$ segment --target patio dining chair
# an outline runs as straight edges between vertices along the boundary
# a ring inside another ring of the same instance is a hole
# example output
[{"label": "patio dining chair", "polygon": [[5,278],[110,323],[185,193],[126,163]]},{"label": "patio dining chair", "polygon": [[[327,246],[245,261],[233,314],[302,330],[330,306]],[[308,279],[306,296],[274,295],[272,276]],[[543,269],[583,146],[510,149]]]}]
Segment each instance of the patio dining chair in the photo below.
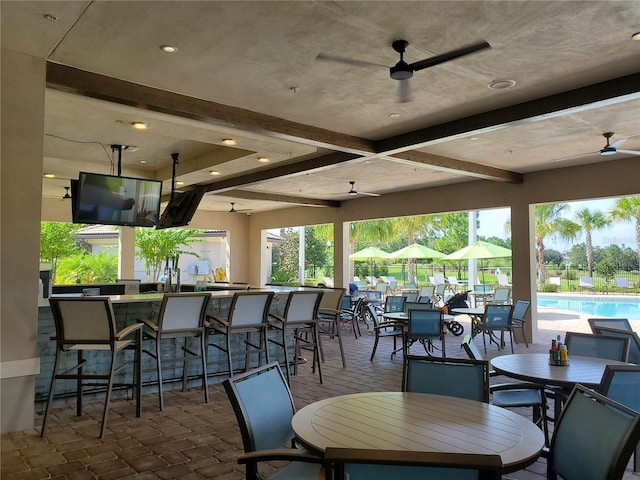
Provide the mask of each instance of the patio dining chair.
[{"label": "patio dining chair", "polygon": [[[605,368],[599,390],[599,392],[609,398],[640,413],[640,365],[607,365]],[[640,443],[635,448],[633,468],[634,472],[640,472]]]},{"label": "patio dining chair", "polygon": [[[103,438],[107,425],[107,420],[113,385],[129,385],[135,390],[136,408],[136,416],[141,417],[141,339],[142,323],[136,323],[116,331],[116,323],[112,305],[109,297],[92,297],[60,298],[49,298],[56,333],[52,339],[56,341],[55,358],[50,386],[40,436],[45,435],[57,380],[76,380],[76,415],[81,417],[83,406],[83,391],[89,379],[95,387],[95,381],[101,381],[98,385],[106,386],[106,394],[99,437]],[[122,352],[127,349],[134,349],[132,383],[126,384],[122,382],[116,383],[116,374],[132,362],[124,360]],[[99,363],[99,358],[94,355],[85,356],[85,352],[108,352],[111,357],[103,369]],[[77,359],[69,361],[66,353],[75,353]],[[92,361],[97,365],[87,366],[88,361]],[[62,366],[65,371],[58,372]]]},{"label": "patio dining chair", "polygon": [[[391,355],[391,359],[399,351],[404,351],[404,328],[405,322],[399,321],[379,321],[377,312],[375,308],[372,304],[368,303],[363,306],[364,311],[364,315],[369,323],[370,321],[373,326],[372,330],[375,336],[372,352],[370,357],[370,361],[373,361],[378,345],[380,338],[390,337],[393,338],[393,349]],[[401,346],[399,349],[397,343],[399,338],[401,342]]]},{"label": "patio dining chair", "polygon": [[576,332],[566,332],[565,341],[569,356],[573,355],[614,360],[623,362],[627,362],[629,351],[629,339],[616,336],[598,335]]},{"label": "patio dining chair", "polygon": [[633,331],[633,329],[628,319],[626,318],[588,318],[587,320],[591,329],[594,334],[595,332],[595,327],[600,327],[611,328],[620,330]]},{"label": "patio dining chair", "polygon": [[407,355],[404,357],[402,390],[406,392],[426,393],[451,396],[489,403],[489,362],[485,360],[480,360]]},{"label": "patio dining chair", "polygon": [[246,465],[246,480],[255,480],[265,478],[259,474],[259,465],[266,462],[287,461],[288,463],[274,473],[273,478],[285,480],[316,480],[320,477],[322,458],[301,449],[296,448],[291,423],[295,410],[292,394],[277,362],[273,362],[269,364],[225,380],[223,385],[234,411],[241,433],[245,453],[238,458],[238,463]]},{"label": "patio dining chair", "polygon": [[632,453],[636,447],[640,438],[640,415],[635,411],[577,383],[570,395],[555,427],[547,460],[547,479],[556,480],[559,476],[564,480],[621,480]]},{"label": "patio dining chair", "polygon": [[597,326],[593,328],[594,334],[625,338],[629,339],[629,345],[628,362],[636,364],[640,364],[640,336],[634,331],[621,330],[613,328],[599,327]]},{"label": "patio dining chair", "polygon": [[[505,332],[509,335],[510,344],[512,353],[514,353],[513,346],[513,334],[511,326],[512,324],[511,319],[514,306],[509,304],[487,304],[482,319],[482,325],[477,326],[482,330],[484,350],[487,354],[487,348],[486,337],[489,336],[490,340],[494,339],[498,345],[499,350],[505,346]],[[496,339],[495,334],[498,331],[500,335],[499,340]]]},{"label": "patio dining chair", "polygon": [[441,340],[441,353],[444,358],[446,356],[445,345],[445,327],[443,319],[443,312],[439,309],[414,309],[412,308],[408,310],[408,318],[405,341],[405,355],[409,354],[411,345],[416,342],[421,344],[428,355],[434,350],[433,340]]},{"label": "patio dining chair", "polygon": [[491,303],[498,304],[507,304],[511,303],[511,287],[496,287],[491,302]]},{"label": "patio dining chair", "polygon": [[[549,445],[549,436],[547,416],[546,411],[547,405],[544,385],[522,382],[510,382],[490,385],[489,390],[491,397],[491,403],[497,406],[505,408],[533,407],[532,418],[534,423],[540,427],[543,431],[545,439],[545,445]],[[481,354],[470,335],[465,335],[461,344],[470,359],[479,360],[484,360]],[[496,372],[490,369],[489,376],[494,377],[500,375]]]},{"label": "patio dining chair", "polygon": [[[517,300],[514,305],[511,318],[511,331],[518,330],[521,332],[526,348],[530,348],[529,347],[526,334],[526,320],[525,316],[530,306],[530,302],[522,300]],[[514,335],[513,338],[518,344],[518,339],[517,335]]]},{"label": "patio dining chair", "polygon": [[437,480],[446,479],[469,480],[500,480],[503,468],[502,461],[500,455],[484,455],[460,453],[448,453],[418,452],[395,450],[357,449],[329,447],[325,452],[325,480],[388,480],[392,479],[413,480]]}]

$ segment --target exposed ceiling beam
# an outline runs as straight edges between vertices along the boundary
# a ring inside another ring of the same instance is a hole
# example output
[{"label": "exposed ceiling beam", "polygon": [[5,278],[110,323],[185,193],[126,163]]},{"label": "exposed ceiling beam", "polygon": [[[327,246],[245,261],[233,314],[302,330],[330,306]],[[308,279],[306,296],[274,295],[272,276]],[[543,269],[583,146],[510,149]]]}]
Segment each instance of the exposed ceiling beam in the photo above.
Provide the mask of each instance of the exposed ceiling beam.
[{"label": "exposed ceiling beam", "polygon": [[340,201],[309,198],[268,193],[243,190],[239,190],[228,190],[224,192],[224,196],[252,200],[262,200],[296,204],[309,206],[324,207],[331,207],[338,208],[342,205]]},{"label": "exposed ceiling beam", "polygon": [[375,142],[376,152],[401,157],[403,152],[423,147],[427,145],[478,134],[523,123],[528,123],[550,118],[569,115],[578,112],[601,107],[605,105],[618,103],[640,98],[640,73],[622,77],[507,107],[399,135]]},{"label": "exposed ceiling beam", "polygon": [[341,152],[335,152],[320,157],[304,160],[297,162],[279,166],[269,169],[262,169],[241,176],[215,181],[206,185],[207,192],[221,193],[242,186],[275,178],[298,175],[313,170],[323,169],[335,165],[353,160],[360,157],[357,155]]},{"label": "exposed ceiling beam", "polygon": [[138,84],[50,62],[47,62],[47,87],[89,97],[218,125],[230,127],[331,150],[339,150],[360,155],[373,153],[373,143],[368,140],[323,129],[243,109]]}]

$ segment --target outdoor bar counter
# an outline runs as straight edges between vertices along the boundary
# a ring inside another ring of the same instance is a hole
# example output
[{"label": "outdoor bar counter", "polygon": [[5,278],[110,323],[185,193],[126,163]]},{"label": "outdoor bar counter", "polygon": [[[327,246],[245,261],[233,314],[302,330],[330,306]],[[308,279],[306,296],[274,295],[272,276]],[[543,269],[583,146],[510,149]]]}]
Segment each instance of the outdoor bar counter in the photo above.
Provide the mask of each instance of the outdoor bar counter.
[{"label": "outdoor bar counter", "polygon": [[[40,372],[36,379],[35,401],[38,407],[45,401],[49,388],[55,356],[56,341],[50,338],[56,331],[48,299],[39,299],[37,351],[40,357]],[[111,299],[116,320],[116,326],[118,330],[128,325],[148,319],[157,320],[163,293],[157,292],[150,292],[130,295],[108,295]],[[207,290],[211,297],[208,305],[207,314],[223,318],[227,318],[232,298],[239,288],[226,290]],[[225,353],[216,348],[208,347],[208,367],[209,383],[218,383],[227,377],[227,366]],[[250,291],[270,291],[275,293],[269,313],[283,314],[289,292],[297,290],[306,290],[314,287],[289,287],[269,286],[268,288],[252,289]],[[157,380],[155,359],[143,352],[143,383],[145,392],[157,392]],[[166,389],[181,388],[182,367],[170,368],[163,368],[163,377],[166,382]],[[70,381],[60,381],[56,387],[56,397],[75,394],[75,383]],[[162,348],[167,349],[173,353],[178,352],[182,343],[182,339],[164,340]],[[269,352],[272,360],[283,360],[283,354],[277,346],[271,345]],[[86,355],[97,355],[105,357],[103,362],[98,358],[98,364],[108,369],[109,354],[101,352],[87,352]],[[197,376],[200,371],[199,361],[190,362],[189,375]],[[72,366],[76,359],[74,353],[69,353],[67,365]],[[209,336],[209,343],[225,341],[217,336]],[[239,335],[234,335],[237,347],[244,349]],[[199,380],[194,378],[189,384],[199,388]],[[236,363],[239,369],[243,367],[242,355]],[[254,356],[253,365],[257,364],[257,356]],[[144,342],[143,349],[151,347]],[[79,294],[76,292],[67,292],[67,294]],[[60,297],[66,294],[53,294]],[[89,366],[97,362],[90,361]],[[127,373],[133,369],[124,369]]]}]

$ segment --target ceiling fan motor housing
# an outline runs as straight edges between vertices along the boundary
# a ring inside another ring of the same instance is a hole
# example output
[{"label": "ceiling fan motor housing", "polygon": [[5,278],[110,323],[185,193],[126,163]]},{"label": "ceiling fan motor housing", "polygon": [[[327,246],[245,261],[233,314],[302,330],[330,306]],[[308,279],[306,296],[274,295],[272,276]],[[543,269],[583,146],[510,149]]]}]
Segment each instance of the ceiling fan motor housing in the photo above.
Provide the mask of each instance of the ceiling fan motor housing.
[{"label": "ceiling fan motor housing", "polygon": [[414,72],[411,66],[404,61],[400,61],[394,66],[390,68],[390,77],[395,80],[406,80],[412,77]]}]

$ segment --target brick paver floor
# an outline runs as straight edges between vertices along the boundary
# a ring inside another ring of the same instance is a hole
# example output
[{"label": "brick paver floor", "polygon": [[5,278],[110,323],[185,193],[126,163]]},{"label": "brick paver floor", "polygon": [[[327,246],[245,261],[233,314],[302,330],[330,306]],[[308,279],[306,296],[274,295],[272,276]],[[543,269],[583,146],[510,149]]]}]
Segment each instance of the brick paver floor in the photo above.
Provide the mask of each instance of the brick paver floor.
[{"label": "brick paver floor", "polygon": [[[239,480],[244,478],[244,469],[236,463],[237,456],[243,451],[241,438],[233,412],[221,384],[214,384],[210,387],[211,401],[203,404],[201,389],[194,388],[186,392],[176,391],[165,392],[165,411],[159,412],[157,394],[145,394],[143,398],[143,416],[136,419],[133,401],[118,398],[112,402],[105,439],[98,439],[102,401],[87,402],[83,417],[75,417],[75,407],[69,403],[54,407],[45,439],[39,436],[43,406],[38,404],[34,430],[9,433],[1,435],[0,477],[4,480],[31,479],[114,479],[134,476],[138,479],[177,479],[186,480],[208,478],[223,480]],[[324,384],[319,384],[317,375],[311,373],[310,362],[300,366],[298,375],[292,378],[292,390],[297,408],[324,398],[345,394],[372,391],[399,390],[401,385],[402,355],[391,358],[392,339],[382,338],[374,361],[368,361],[374,337],[363,326],[362,337],[355,339],[349,329],[344,330],[344,346],[346,351],[347,369],[342,368],[336,340],[324,339],[325,362],[323,366]],[[528,349],[521,343],[515,345],[515,352],[546,352],[551,338],[568,330],[589,331],[584,318],[567,312],[547,312],[541,315],[538,342]],[[544,477],[545,459],[540,459],[525,470],[509,474],[509,478],[525,480],[539,480]],[[452,357],[466,357],[460,346],[461,337],[447,336],[447,354]],[[500,354],[492,344],[486,358]],[[469,318],[461,316],[465,331],[469,331]],[[625,479],[637,478],[628,467]],[[519,413],[530,417],[531,409],[520,409]]]}]

